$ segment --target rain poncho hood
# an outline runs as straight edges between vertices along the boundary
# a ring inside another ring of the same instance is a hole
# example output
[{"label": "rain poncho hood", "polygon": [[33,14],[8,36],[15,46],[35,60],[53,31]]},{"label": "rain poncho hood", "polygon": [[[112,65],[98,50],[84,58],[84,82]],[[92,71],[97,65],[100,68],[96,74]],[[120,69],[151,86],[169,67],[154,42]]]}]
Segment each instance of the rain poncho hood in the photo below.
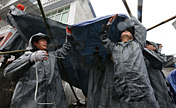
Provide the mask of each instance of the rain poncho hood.
[{"label": "rain poncho hood", "polygon": [[38,33],[33,35],[32,36],[29,41],[28,45],[29,45],[27,49],[35,51],[36,50],[38,49],[36,47],[33,43],[34,41],[38,41],[40,39],[46,39],[46,40],[49,45],[50,40],[49,36],[46,35],[42,33]]}]

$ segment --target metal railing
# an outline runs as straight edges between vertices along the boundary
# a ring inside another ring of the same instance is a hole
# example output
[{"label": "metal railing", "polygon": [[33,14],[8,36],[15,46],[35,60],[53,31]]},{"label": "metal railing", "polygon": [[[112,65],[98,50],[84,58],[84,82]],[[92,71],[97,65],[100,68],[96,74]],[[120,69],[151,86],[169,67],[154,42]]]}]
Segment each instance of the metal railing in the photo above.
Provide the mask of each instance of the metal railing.
[{"label": "metal railing", "polygon": [[55,3],[58,2],[62,1],[60,0],[43,0],[42,3],[42,4],[44,7]]}]

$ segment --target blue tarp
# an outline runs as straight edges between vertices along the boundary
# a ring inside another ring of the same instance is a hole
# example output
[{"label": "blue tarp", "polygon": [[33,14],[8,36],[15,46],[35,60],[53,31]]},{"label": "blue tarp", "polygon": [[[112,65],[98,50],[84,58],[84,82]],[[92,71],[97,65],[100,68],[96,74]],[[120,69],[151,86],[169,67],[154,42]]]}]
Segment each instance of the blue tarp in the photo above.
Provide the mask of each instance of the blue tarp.
[{"label": "blue tarp", "polygon": [[171,71],[167,77],[167,79],[171,85],[175,92],[176,94],[176,69],[172,71],[172,73]]},{"label": "blue tarp", "polygon": [[171,71],[167,77],[166,77],[171,87],[170,88],[170,89],[172,93],[173,94],[171,94],[174,99],[174,100],[176,104],[176,70],[175,68],[172,72]]}]

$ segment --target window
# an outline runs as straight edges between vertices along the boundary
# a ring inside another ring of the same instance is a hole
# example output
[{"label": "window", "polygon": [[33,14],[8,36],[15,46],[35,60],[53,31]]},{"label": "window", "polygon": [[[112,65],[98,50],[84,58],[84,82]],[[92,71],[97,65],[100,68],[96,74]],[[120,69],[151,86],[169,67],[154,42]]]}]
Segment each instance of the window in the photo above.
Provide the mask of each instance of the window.
[{"label": "window", "polygon": [[61,22],[66,24],[68,21],[68,19],[70,7],[66,7],[66,8],[55,11],[46,15],[46,17],[56,21]]}]

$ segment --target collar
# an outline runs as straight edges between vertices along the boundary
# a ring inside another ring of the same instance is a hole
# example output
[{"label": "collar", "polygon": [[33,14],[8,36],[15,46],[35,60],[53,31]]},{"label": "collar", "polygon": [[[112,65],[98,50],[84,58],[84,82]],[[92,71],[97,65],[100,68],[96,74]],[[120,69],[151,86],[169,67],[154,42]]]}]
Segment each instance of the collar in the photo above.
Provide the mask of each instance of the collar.
[{"label": "collar", "polygon": [[118,42],[119,45],[123,46],[123,47],[127,45],[133,41],[131,38],[128,42]]}]

